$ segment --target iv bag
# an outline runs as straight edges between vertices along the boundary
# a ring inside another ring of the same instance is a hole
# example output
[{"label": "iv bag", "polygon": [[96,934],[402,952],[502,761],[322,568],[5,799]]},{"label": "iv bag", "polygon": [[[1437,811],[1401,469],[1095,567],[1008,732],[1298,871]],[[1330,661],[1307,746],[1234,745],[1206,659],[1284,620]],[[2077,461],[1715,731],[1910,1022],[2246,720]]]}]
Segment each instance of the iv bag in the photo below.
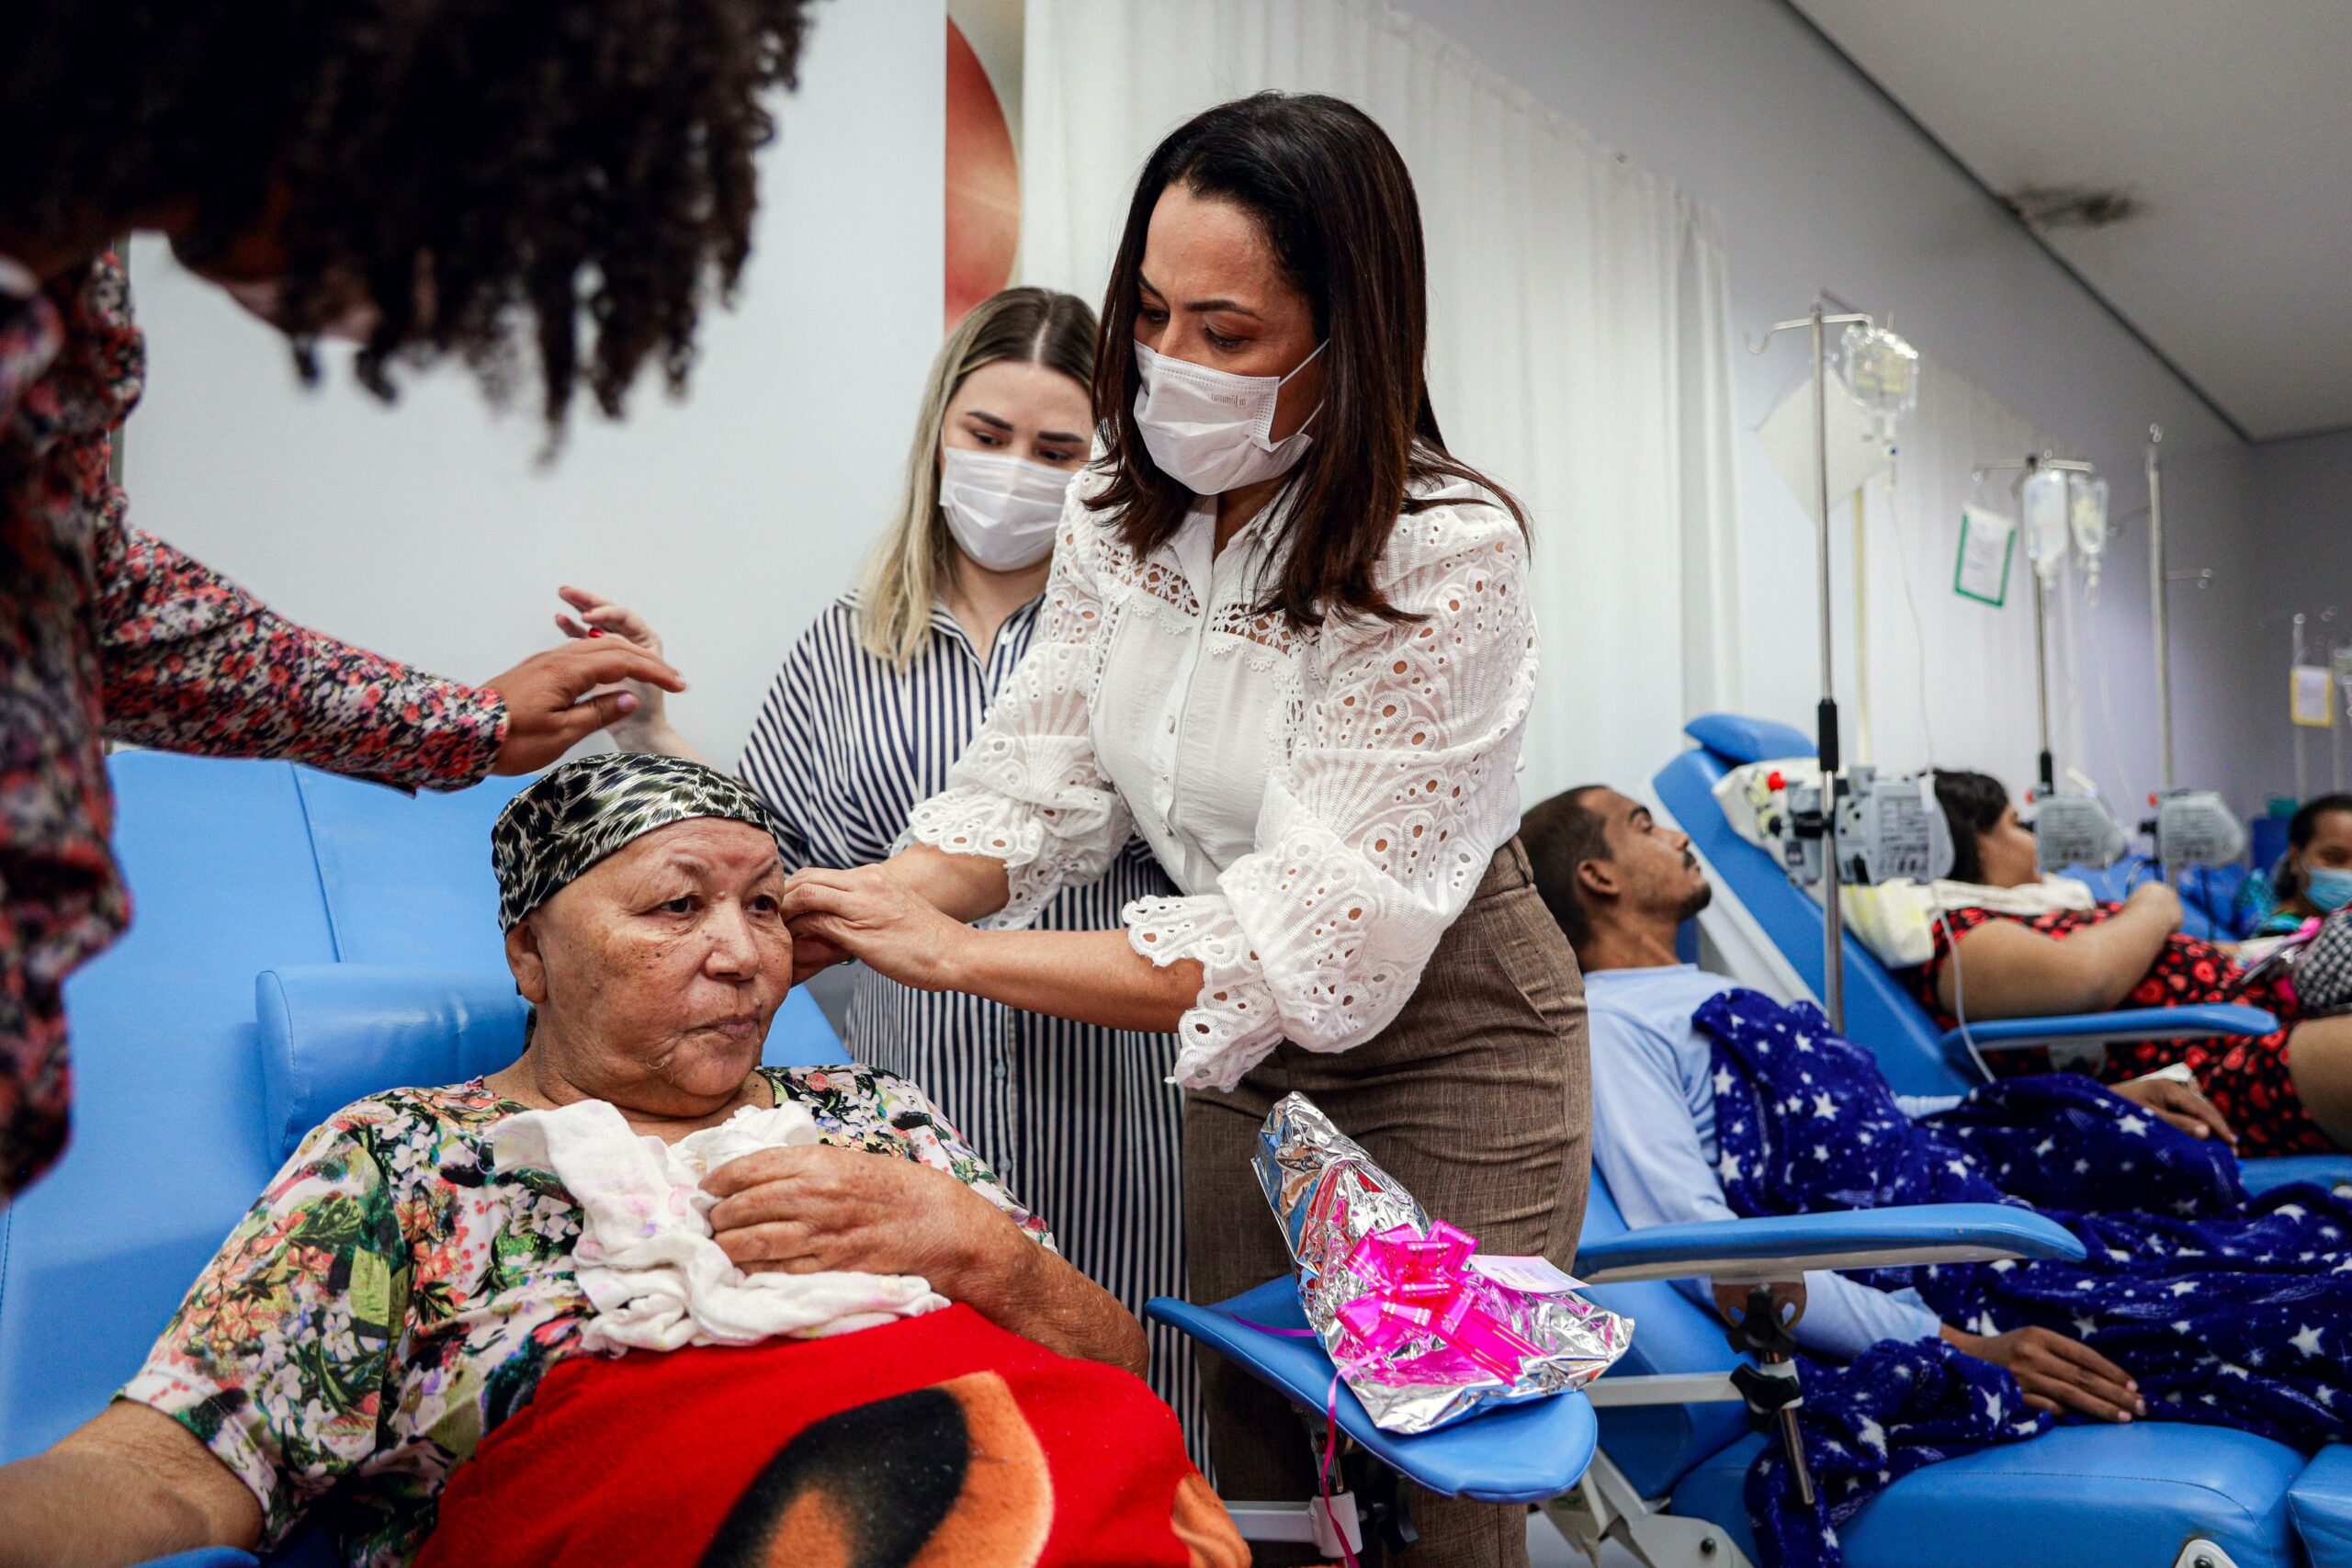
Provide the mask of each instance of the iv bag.
[{"label": "iv bag", "polygon": [[2022,489],[2026,550],[2045,587],[2053,581],[2067,554],[2069,539],[2069,475],[2062,470],[2042,468],[2026,478]]},{"label": "iv bag", "polygon": [[1869,413],[1874,435],[1882,442],[1893,442],[1896,421],[1915,408],[1917,400],[1917,352],[1909,344],[1888,329],[1857,323],[1848,326],[1839,340],[1836,367],[1849,394]]},{"label": "iv bag", "polygon": [[2108,540],[2109,484],[2102,477],[2070,472],[2068,517],[2074,547],[2085,564],[2089,591],[2095,598],[2100,564]]}]

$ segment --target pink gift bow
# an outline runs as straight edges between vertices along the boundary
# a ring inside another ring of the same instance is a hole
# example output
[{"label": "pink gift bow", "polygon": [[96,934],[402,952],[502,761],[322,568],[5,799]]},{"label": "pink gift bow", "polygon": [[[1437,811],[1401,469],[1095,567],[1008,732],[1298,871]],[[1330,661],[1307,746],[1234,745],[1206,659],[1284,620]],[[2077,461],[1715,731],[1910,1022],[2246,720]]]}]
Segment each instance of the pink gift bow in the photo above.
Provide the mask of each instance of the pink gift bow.
[{"label": "pink gift bow", "polygon": [[1488,1305],[1491,1284],[1468,1265],[1478,1247],[1474,1237],[1440,1220],[1424,1237],[1405,1224],[1363,1236],[1346,1261],[1347,1269],[1375,1287],[1340,1308],[1337,1316],[1348,1338],[1338,1364],[1352,1371],[1376,1360],[1410,1337],[1433,1337],[1444,1342],[1506,1383],[1516,1380],[1527,1361],[1542,1355],[1541,1349],[1498,1319]]}]

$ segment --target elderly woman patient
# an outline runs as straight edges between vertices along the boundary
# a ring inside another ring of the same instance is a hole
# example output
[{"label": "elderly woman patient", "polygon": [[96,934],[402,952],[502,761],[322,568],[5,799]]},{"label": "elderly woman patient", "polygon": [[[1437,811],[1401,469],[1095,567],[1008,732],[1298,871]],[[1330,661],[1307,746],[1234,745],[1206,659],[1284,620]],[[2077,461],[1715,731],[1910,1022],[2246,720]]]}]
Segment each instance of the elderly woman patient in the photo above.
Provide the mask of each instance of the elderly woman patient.
[{"label": "elderly woman patient", "polygon": [[[515,798],[492,834],[509,964],[535,1015],[521,1059],[485,1078],[364,1098],[314,1130],[229,1237],[115,1404],[47,1452],[0,1470],[0,1564],[119,1564],[209,1544],[271,1550],[319,1517],[353,1563],[756,1563],[788,1549],[797,1568],[865,1562],[1239,1564],[1248,1559],[1220,1505],[1187,1462],[1176,1421],[1135,1376],[1146,1356],[1139,1325],[1057,1255],[1047,1233],[912,1085],[865,1068],[778,1069],[757,1065],[794,965],[765,807],[729,778],[676,758],[607,755],[557,768]],[[608,1121],[605,1161],[647,1170],[727,1131],[813,1119],[818,1142],[766,1147],[719,1162],[673,1210],[703,1208],[730,1290],[804,1305],[865,1278],[895,1309],[796,1324],[801,1337],[600,1356],[591,1347],[629,1342],[611,1292],[582,1278],[617,1266],[582,1165],[514,1154],[571,1145],[497,1134]]]}]

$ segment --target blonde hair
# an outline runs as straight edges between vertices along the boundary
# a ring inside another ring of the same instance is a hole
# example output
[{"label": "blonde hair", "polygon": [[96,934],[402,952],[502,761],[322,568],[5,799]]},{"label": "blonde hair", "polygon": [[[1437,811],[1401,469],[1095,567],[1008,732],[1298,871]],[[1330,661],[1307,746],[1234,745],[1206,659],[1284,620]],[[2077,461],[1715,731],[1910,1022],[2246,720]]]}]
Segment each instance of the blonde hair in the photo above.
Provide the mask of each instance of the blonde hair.
[{"label": "blonde hair", "polygon": [[967,377],[986,365],[1008,360],[1042,364],[1091,389],[1097,327],[1092,309],[1076,296],[1023,286],[1001,291],[975,307],[944,340],[930,372],[908,460],[905,487],[898,513],[864,568],[858,589],[858,640],[865,650],[903,671],[926,644],[933,606],[949,570],[953,543],[938,502],[939,456],[946,407]]}]

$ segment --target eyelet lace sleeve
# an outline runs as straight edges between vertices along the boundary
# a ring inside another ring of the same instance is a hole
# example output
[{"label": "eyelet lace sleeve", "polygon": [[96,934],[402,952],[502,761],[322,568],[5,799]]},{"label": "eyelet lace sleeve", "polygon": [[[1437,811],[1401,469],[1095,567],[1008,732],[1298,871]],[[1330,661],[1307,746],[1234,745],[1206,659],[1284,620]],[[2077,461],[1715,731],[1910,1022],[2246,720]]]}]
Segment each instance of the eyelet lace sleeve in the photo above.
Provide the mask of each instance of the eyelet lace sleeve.
[{"label": "eyelet lace sleeve", "polygon": [[1230,1089],[1284,1038],[1312,1051],[1341,1052],[1379,1033],[1403,1009],[1441,937],[1470,900],[1494,852],[1517,829],[1516,767],[1536,668],[1536,635],[1525,590],[1526,547],[1514,522],[1499,510],[1477,504],[1408,514],[1392,544],[1391,602],[1423,620],[1335,633],[1329,677],[1303,714],[1286,765],[1269,784],[1253,852],[1232,863],[1211,896],[1138,900],[1125,910],[1132,947],[1161,965],[1195,958],[1205,971],[1199,998],[1182,1018],[1174,1081],[1191,1088]]},{"label": "eyelet lace sleeve", "polygon": [[1108,629],[1108,612],[1092,570],[1093,541],[1099,526],[1082,504],[1089,482],[1081,478],[1067,502],[1037,633],[939,794],[915,807],[900,846],[923,842],[951,853],[988,855],[1004,862],[1011,891],[1007,905],[983,924],[1002,929],[1024,927],[1063,886],[1090,884],[1102,876],[1131,834],[1132,818],[1119,793],[1097,765],[1089,716]]}]

